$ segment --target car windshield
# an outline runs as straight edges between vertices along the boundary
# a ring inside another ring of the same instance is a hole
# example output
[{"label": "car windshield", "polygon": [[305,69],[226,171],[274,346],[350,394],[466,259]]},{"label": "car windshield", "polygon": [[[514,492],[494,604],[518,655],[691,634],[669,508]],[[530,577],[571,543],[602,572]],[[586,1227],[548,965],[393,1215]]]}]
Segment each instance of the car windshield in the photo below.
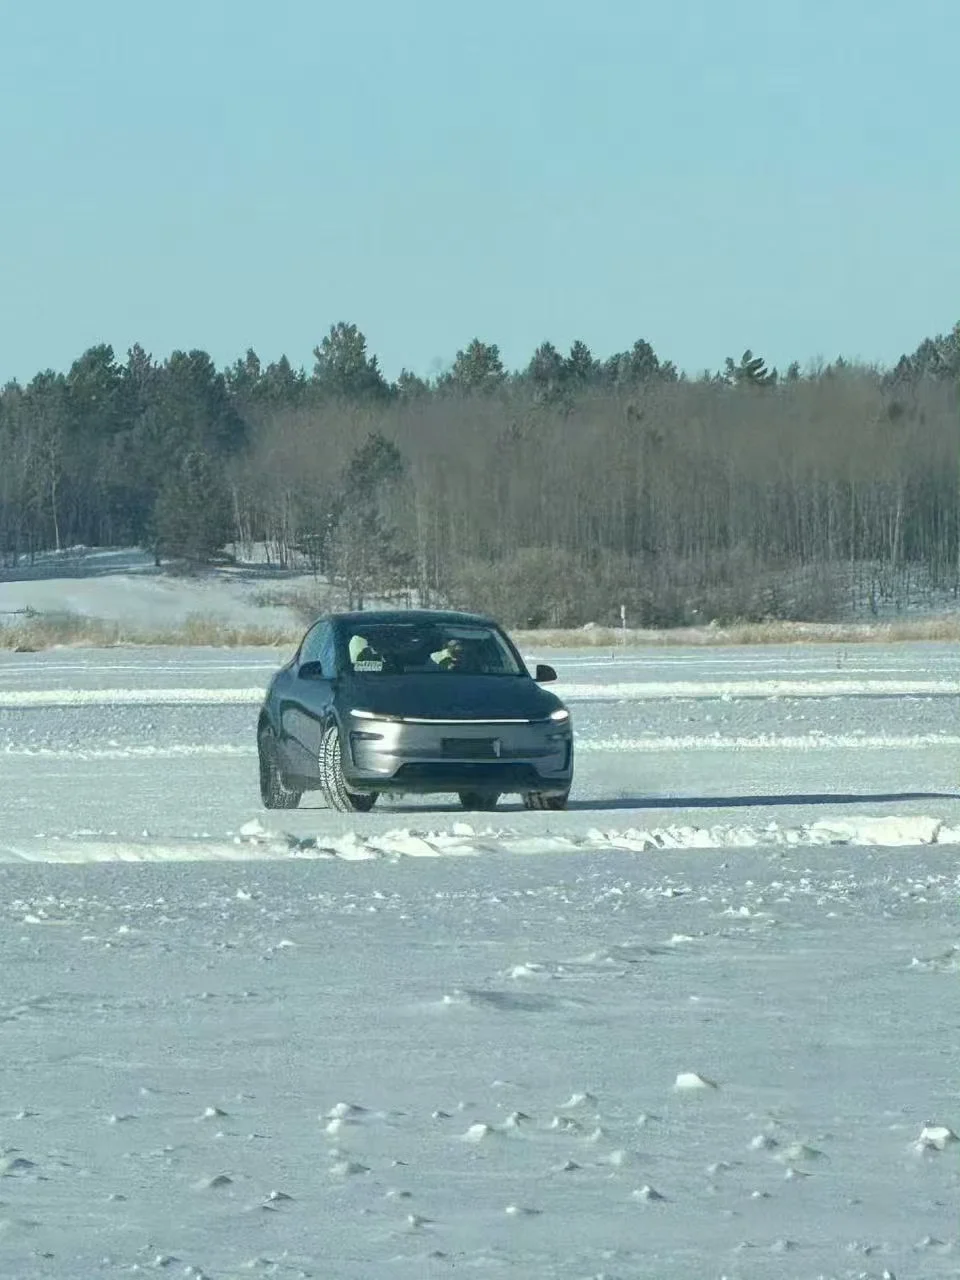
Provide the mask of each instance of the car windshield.
[{"label": "car windshield", "polygon": [[503,636],[494,627],[477,624],[390,621],[341,628],[340,641],[346,670],[355,674],[413,675],[458,673],[475,675],[514,676],[523,674],[522,668]]}]

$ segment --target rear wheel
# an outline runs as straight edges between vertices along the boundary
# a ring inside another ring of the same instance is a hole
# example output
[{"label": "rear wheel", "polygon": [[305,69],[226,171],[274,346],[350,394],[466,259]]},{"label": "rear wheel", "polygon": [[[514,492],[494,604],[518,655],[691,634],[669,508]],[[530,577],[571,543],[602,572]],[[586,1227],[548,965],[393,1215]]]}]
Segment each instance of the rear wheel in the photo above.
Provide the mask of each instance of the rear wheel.
[{"label": "rear wheel", "polygon": [[322,736],[319,758],[319,771],[322,790],[327,803],[331,808],[341,812],[369,812],[377,801],[378,793],[356,793],[347,788],[343,775],[340,737],[337,725],[330,725]]},{"label": "rear wheel", "polygon": [[460,791],[458,795],[462,807],[467,810],[478,811],[492,811],[496,809],[500,798],[499,793],[484,793],[472,791]]},{"label": "rear wheel", "polygon": [[284,779],[280,765],[278,747],[274,733],[269,727],[265,725],[258,734],[259,780],[261,799],[265,809],[292,809],[298,806],[302,797],[302,792],[289,786]]},{"label": "rear wheel", "polygon": [[561,793],[550,793],[532,792],[523,794],[523,801],[525,808],[533,810],[541,810],[558,811],[566,809],[569,797],[569,791]]}]

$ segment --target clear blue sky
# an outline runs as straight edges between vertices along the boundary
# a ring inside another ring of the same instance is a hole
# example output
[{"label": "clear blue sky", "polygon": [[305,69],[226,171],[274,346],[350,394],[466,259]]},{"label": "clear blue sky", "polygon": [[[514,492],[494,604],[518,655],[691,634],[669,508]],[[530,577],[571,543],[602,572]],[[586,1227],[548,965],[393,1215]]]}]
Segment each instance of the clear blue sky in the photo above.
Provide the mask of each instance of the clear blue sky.
[{"label": "clear blue sky", "polygon": [[110,341],[121,356],[137,340],[160,359],[177,347],[204,347],[221,366],[247,350],[312,367],[311,349],[335,320],[357,322],[391,378],[403,367],[429,373],[475,336],[498,343],[509,367],[524,363],[542,339],[564,347],[580,336],[601,356],[645,339],[692,373],[751,347],[773,363],[843,355],[887,362],[960,319],[960,0],[441,0],[270,0],[165,0],[161,5],[115,0],[7,0],[0,26],[0,382],[68,364],[90,344]]}]

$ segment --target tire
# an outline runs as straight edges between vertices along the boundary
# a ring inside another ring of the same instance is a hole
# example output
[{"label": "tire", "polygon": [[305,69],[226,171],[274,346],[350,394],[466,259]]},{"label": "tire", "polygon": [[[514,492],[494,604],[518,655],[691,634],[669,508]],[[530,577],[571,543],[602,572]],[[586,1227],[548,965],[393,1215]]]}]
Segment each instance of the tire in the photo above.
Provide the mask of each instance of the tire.
[{"label": "tire", "polygon": [[465,810],[478,811],[492,811],[496,809],[500,798],[499,793],[486,793],[470,791],[462,791],[458,794],[461,805]]},{"label": "tire", "polygon": [[525,808],[532,810],[560,811],[566,809],[569,798],[569,791],[561,793],[548,793],[532,792],[523,794],[523,801]]},{"label": "tire", "polygon": [[302,792],[289,786],[283,778],[276,739],[272,729],[265,725],[260,731],[258,735],[259,779],[261,799],[264,807],[268,809],[293,809],[298,806],[302,797]]},{"label": "tire", "polygon": [[322,791],[329,807],[340,812],[369,812],[377,801],[378,793],[356,793],[347,789],[341,766],[341,745],[339,731],[336,725],[330,725],[324,732],[321,742],[319,760],[319,771]]}]

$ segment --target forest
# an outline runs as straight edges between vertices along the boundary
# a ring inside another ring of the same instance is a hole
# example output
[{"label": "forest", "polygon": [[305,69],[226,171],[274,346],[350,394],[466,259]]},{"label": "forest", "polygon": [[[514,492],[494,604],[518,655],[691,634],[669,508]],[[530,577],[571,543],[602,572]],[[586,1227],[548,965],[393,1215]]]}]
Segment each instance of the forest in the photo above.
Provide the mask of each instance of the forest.
[{"label": "forest", "polygon": [[566,627],[618,621],[623,609],[634,627],[767,619],[830,620],[906,598],[914,590],[960,591],[960,328],[925,340],[890,369],[846,361],[777,370],[749,350],[695,376],[681,371],[644,341],[604,359],[576,341],[565,354],[545,341],[522,370],[506,370],[497,345],[474,338],[443,373],[428,380],[405,371],[389,383],[356,324],[334,323],[313,351],[313,369],[296,368],[284,357],[265,365],[253,350],[221,370],[204,350],[175,351],[161,361],[134,345],[122,361],[106,343],[88,349],[64,372],[45,371],[0,391],[0,569],[43,551],[79,545],[147,548],[159,564],[200,565],[265,546],[271,564],[305,566],[339,587],[354,608],[374,597],[492,610],[509,625]]}]

